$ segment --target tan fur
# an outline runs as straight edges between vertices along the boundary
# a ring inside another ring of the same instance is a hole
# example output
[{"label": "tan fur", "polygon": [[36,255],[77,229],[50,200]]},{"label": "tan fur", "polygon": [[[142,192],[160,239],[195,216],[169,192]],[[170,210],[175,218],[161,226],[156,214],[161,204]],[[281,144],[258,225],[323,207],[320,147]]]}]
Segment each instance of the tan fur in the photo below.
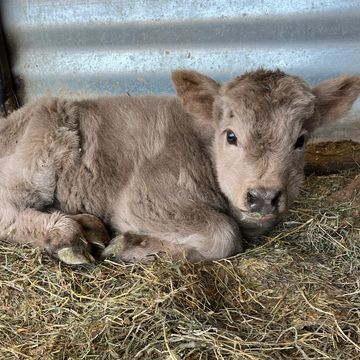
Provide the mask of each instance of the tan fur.
[{"label": "tan fur", "polygon": [[[150,255],[160,252],[167,252],[174,256],[185,254],[190,260],[217,259],[232,255],[242,250],[241,233],[252,236],[266,231],[278,221],[296,195],[303,177],[303,149],[294,149],[295,142],[302,133],[308,136],[313,129],[345,114],[360,91],[360,80],[356,77],[344,77],[323,84],[313,90],[301,79],[279,72],[260,70],[239,77],[222,86],[206,76],[190,71],[173,72],[173,81],[179,97],[154,96],[134,97],[122,96],[76,101],[48,98],[29,105],[0,121],[0,238],[18,242],[31,242],[65,261],[79,263],[86,257],[91,259],[92,245],[99,245],[89,231],[93,229],[107,242],[107,236],[98,219],[85,214],[92,214],[102,220],[113,234],[124,233],[122,237],[116,237],[104,251],[103,256],[111,256],[128,261],[143,261]],[[252,188],[268,190],[281,190],[277,212],[255,218],[248,210],[247,195]],[[226,129],[232,129],[238,136],[238,146],[229,145],[226,141]]]}]

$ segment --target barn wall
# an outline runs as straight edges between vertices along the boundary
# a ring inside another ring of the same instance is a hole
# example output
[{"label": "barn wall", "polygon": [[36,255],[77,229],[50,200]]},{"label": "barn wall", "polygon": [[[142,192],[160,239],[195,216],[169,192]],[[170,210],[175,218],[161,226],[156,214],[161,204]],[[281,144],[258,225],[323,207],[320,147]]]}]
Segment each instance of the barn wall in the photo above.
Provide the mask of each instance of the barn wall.
[{"label": "barn wall", "polygon": [[[324,79],[345,73],[360,74],[360,0],[289,1],[273,0],[256,1],[252,0],[191,1],[175,0],[0,0],[1,20],[10,55],[12,71],[17,84],[20,101],[26,102],[43,95],[90,95],[128,93],[132,95],[148,93],[173,93],[169,73],[175,68],[189,68],[204,72],[221,81],[256,67],[278,68],[302,76],[312,84]],[[360,100],[352,112],[339,126],[319,132],[318,138],[350,138],[360,141]]]}]

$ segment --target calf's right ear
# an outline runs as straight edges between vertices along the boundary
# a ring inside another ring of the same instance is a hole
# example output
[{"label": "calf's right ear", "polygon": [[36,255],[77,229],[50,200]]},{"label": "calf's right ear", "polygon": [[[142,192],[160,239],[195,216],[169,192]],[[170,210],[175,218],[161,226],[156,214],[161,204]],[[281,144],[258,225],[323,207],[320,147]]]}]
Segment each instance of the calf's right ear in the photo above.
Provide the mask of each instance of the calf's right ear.
[{"label": "calf's right ear", "polygon": [[180,70],[172,72],[172,79],[177,95],[180,99],[186,111],[193,116],[202,120],[209,121],[212,119],[213,106],[215,98],[219,91],[220,85],[212,79],[195,71],[183,70]]}]

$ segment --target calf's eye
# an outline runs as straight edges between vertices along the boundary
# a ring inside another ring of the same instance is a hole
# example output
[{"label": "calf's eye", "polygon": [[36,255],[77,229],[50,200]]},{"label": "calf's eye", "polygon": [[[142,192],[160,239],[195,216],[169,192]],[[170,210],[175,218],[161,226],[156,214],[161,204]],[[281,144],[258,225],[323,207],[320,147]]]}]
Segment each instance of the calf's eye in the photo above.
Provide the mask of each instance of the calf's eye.
[{"label": "calf's eye", "polygon": [[237,138],[234,132],[230,130],[227,130],[226,136],[227,138],[227,142],[231,145],[237,145]]},{"label": "calf's eye", "polygon": [[300,135],[302,136],[299,136],[294,146],[295,149],[298,149],[303,148],[303,147],[305,143],[305,135]]}]

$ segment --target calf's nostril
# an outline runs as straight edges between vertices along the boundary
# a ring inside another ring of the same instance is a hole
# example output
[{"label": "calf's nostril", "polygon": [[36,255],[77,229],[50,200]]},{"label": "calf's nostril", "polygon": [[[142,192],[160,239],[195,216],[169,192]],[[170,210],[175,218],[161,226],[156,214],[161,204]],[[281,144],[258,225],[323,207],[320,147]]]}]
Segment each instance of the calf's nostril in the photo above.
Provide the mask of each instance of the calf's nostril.
[{"label": "calf's nostril", "polygon": [[263,208],[265,203],[264,200],[262,193],[256,190],[249,190],[247,194],[247,201],[248,207],[251,212],[261,212]]},{"label": "calf's nostril", "polygon": [[278,205],[280,199],[281,193],[281,191],[277,191],[277,193],[276,191],[271,201],[271,205],[275,207],[276,206]]},{"label": "calf's nostril", "polygon": [[249,205],[251,205],[255,203],[256,201],[256,195],[254,193],[248,192],[247,195],[247,200]]}]

